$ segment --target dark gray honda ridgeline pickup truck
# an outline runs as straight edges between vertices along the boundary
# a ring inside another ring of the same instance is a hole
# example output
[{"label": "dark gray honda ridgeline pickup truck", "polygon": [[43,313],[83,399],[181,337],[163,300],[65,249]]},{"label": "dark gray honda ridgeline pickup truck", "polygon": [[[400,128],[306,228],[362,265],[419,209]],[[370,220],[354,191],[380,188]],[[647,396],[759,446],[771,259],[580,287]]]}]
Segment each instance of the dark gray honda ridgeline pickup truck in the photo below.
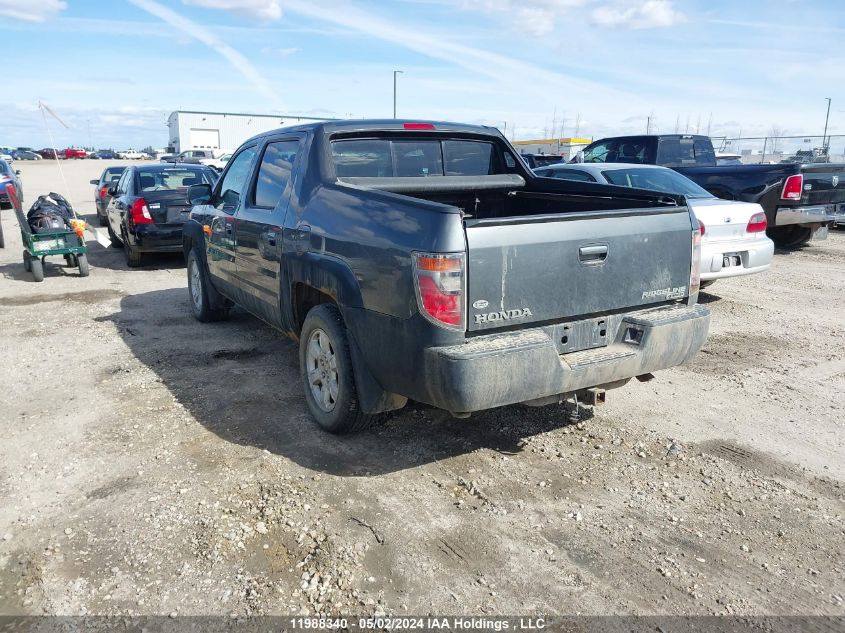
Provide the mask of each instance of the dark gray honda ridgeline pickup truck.
[{"label": "dark gray honda ridgeline pickup truck", "polygon": [[699,227],[682,197],[611,186],[535,177],[504,137],[493,128],[436,122],[387,121],[327,122],[280,129],[249,139],[234,154],[216,185],[191,186],[192,218],[183,226],[191,307],[200,322],[223,318],[235,303],[299,340],[301,372],[308,408],[323,428],[338,433],[362,427],[378,413],[403,407],[408,398],[443,408],[462,418],[471,412],[515,403],[550,404],[575,395],[590,403],[602,400],[604,390],[690,360],[703,345],[709,325],[709,309],[697,304]]}]

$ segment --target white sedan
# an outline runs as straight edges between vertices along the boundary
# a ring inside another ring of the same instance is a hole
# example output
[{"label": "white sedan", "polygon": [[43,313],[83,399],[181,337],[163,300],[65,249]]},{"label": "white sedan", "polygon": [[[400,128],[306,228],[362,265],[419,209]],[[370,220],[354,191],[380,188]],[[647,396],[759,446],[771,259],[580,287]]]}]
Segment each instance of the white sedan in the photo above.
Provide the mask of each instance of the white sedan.
[{"label": "white sedan", "polygon": [[684,195],[703,228],[701,263],[702,286],[708,285],[717,279],[759,273],[769,269],[774,254],[774,243],[766,236],[767,220],[762,208],[758,203],[723,200],[715,197],[693,181],[673,170],[661,166],[620,163],[584,163],[570,164],[562,163],[535,169],[537,176],[561,179],[610,184]]}]

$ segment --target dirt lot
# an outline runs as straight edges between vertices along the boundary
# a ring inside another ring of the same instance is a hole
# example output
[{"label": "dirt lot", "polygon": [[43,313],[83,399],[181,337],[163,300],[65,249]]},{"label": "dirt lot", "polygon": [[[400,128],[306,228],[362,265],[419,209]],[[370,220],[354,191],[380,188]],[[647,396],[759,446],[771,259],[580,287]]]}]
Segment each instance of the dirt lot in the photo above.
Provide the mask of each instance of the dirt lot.
[{"label": "dirt lot", "polygon": [[[90,242],[91,276],[83,279],[54,260],[39,285],[24,272],[15,216],[3,211],[6,250],[0,251],[0,344],[6,353],[0,372],[0,614],[103,614],[468,613],[623,614],[845,614],[844,482],[845,478],[845,231],[795,253],[779,253],[769,274],[718,283],[702,298],[714,312],[710,340],[695,362],[610,393],[605,407],[581,411],[582,422],[570,426],[565,408],[510,407],[456,421],[429,407],[409,407],[373,431],[341,439],[320,432],[308,417],[298,381],[296,345],[242,311],[226,323],[201,325],[189,313],[184,263],[164,256],[140,271],[125,268],[122,252]],[[93,214],[93,187],[87,183],[104,166],[95,160],[65,163],[71,198],[78,211]],[[53,163],[21,164],[27,203],[40,193],[64,190]]]}]

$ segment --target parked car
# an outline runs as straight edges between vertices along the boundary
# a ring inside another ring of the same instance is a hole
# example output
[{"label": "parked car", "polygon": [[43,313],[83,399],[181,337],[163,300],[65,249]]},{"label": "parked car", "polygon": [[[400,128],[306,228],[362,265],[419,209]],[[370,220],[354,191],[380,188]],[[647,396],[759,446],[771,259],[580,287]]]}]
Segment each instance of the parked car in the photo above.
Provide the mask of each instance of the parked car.
[{"label": "parked car", "polygon": [[47,159],[51,159],[55,160],[57,157],[56,150],[51,148],[44,148],[37,152],[42,158]]},{"label": "parked car", "polygon": [[118,150],[117,155],[119,159],[132,160],[139,160],[145,158],[145,154],[139,151],[132,149],[127,150],[119,151]]},{"label": "parked car", "polygon": [[586,163],[554,165],[534,170],[538,176],[588,182],[596,182],[684,195],[702,227],[701,273],[702,287],[709,285],[717,279],[759,273],[769,269],[774,254],[774,243],[766,236],[767,220],[760,204],[719,199],[682,174],[667,168],[651,165],[635,165],[624,163]]},{"label": "parked car", "polygon": [[231,157],[233,153],[226,153],[219,156],[219,158],[200,159],[199,163],[208,166],[220,172],[224,169],[226,164]]},{"label": "parked car", "polygon": [[529,167],[533,169],[547,165],[566,162],[566,158],[561,155],[535,154],[524,153],[519,155],[525,160]]},{"label": "parked car", "polygon": [[232,153],[227,150],[200,149],[193,149],[184,151],[178,154],[167,154],[161,157],[160,162],[173,162],[193,164],[202,164],[204,161],[217,159],[227,153]]},{"label": "parked car", "polygon": [[41,160],[42,158],[40,155],[32,151],[16,149],[12,154],[15,160]]},{"label": "parked car", "polygon": [[121,166],[115,166],[104,169],[99,179],[94,179],[90,180],[91,184],[95,185],[95,201],[96,211],[100,225],[103,226],[108,226],[107,210],[111,197],[108,192],[112,185],[116,184],[127,167]]},{"label": "parked car", "polygon": [[[12,168],[8,162],[4,160],[0,160],[0,210],[13,208],[22,209],[23,198],[22,195],[22,188],[19,177],[20,171]],[[2,223],[0,218],[0,248],[5,248],[5,240],[3,232]]]},{"label": "parked car", "polygon": [[65,148],[61,153],[61,157],[65,159],[84,159],[88,157],[88,153],[86,150],[77,148]]},{"label": "parked car", "polygon": [[106,191],[110,198],[106,211],[108,232],[112,245],[124,249],[127,265],[133,268],[142,265],[144,254],[156,252],[179,252],[182,247],[182,225],[187,220],[190,209],[187,196],[189,186],[196,184],[214,185],[218,176],[208,167],[196,165],[165,165],[153,164],[127,167],[117,182]]},{"label": "parked car", "polygon": [[120,158],[117,153],[111,150],[99,150],[92,153],[89,158],[93,159],[102,160],[116,160]]},{"label": "parked car", "polygon": [[410,399],[445,409],[460,417],[484,409],[517,403],[554,404],[574,394],[590,403],[603,399],[603,391],[691,359],[703,344],[709,326],[709,309],[698,304],[700,228],[681,196],[537,177],[526,167],[505,137],[491,128],[451,123],[384,121],[331,121],[281,129],[251,138],[234,153],[216,185],[191,186],[192,217],[183,227],[190,303],[200,322],[224,318],[234,302],[298,340],[300,368],[307,407],[318,423],[329,432],[348,432],[369,423],[380,412],[401,408]]},{"label": "parked car", "polygon": [[664,165],[684,174],[719,198],[759,203],[766,213],[768,225],[767,233],[777,246],[784,248],[795,248],[805,244],[812,239],[824,239],[835,214],[842,211],[845,200],[845,164],[819,163],[796,163],[765,165],[716,165],[716,155],[709,137],[697,135],[648,135],[605,138],[592,143],[576,156],[575,162],[615,162]]},{"label": "parked car", "polygon": [[13,162],[14,158],[12,154],[12,150],[8,150],[8,151],[0,149],[0,160],[2,160],[8,163]]}]

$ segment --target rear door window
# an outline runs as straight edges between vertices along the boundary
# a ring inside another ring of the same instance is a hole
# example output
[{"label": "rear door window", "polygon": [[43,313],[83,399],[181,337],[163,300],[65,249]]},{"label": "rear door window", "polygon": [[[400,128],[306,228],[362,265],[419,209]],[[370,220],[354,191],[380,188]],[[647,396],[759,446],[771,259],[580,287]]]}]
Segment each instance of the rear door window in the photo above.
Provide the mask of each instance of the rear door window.
[{"label": "rear door window", "polygon": [[690,137],[661,138],[658,147],[657,164],[669,167],[701,165],[706,166],[715,165],[716,159],[712,144],[708,139]]},{"label": "rear door window", "polygon": [[263,155],[256,182],[254,194],[254,206],[266,209],[272,209],[276,207],[280,200],[291,179],[293,167],[299,145],[298,139],[268,143]]},{"label": "rear door window", "polygon": [[588,173],[582,171],[571,169],[555,169],[549,168],[542,171],[542,176],[560,179],[587,182],[596,182],[596,179]]}]

